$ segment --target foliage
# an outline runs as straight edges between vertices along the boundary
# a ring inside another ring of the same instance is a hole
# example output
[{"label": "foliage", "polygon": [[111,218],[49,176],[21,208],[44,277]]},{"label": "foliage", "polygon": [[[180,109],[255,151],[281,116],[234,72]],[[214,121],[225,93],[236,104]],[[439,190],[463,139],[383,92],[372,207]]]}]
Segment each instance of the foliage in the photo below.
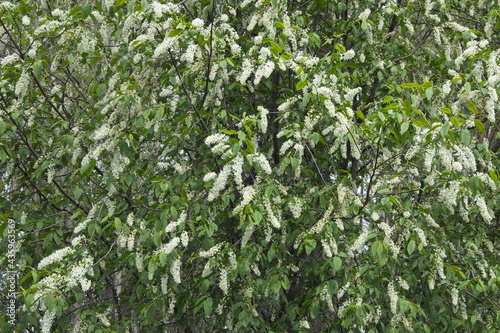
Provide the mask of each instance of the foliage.
[{"label": "foliage", "polygon": [[[500,80],[498,2],[490,0],[385,1],[273,0],[152,2],[148,0],[30,1],[0,2],[0,92],[1,234],[6,245],[8,219],[15,219],[17,236],[18,297],[16,331],[67,332],[206,332],[210,331],[261,332],[393,332],[500,331],[499,209],[497,91]],[[8,258],[2,246],[2,275]],[[2,311],[2,331],[10,328]]]}]

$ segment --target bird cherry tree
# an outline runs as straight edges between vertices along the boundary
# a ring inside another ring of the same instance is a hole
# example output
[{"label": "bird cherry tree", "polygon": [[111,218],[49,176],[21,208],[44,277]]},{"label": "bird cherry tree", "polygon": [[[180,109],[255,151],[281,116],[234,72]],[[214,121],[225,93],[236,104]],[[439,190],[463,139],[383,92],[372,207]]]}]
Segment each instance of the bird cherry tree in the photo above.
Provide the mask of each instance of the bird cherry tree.
[{"label": "bird cherry tree", "polygon": [[[384,0],[378,1],[288,0],[154,1],[148,0],[28,1],[0,1],[0,96],[1,234],[4,245],[8,242],[8,222],[15,221],[17,285],[16,322],[11,326],[7,312],[1,311],[2,330],[37,332],[377,332],[499,331],[500,327],[499,211],[498,102],[500,33],[498,1],[488,0]],[[1,250],[2,277],[6,277],[7,246]]]}]

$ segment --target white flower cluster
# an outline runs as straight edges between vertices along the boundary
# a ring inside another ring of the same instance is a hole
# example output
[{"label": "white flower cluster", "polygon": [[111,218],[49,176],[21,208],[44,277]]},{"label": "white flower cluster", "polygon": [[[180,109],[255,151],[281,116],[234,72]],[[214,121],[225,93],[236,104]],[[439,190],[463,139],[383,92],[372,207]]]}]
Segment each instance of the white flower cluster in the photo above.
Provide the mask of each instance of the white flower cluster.
[{"label": "white flower cluster", "polygon": [[219,286],[222,291],[223,291],[224,295],[227,295],[229,286],[228,279],[227,275],[228,275],[227,269],[224,266],[220,271],[220,275]]},{"label": "white flower cluster", "polygon": [[21,97],[23,97],[28,92],[29,80],[29,75],[27,71],[23,69],[23,71],[15,86],[15,92],[16,96]]},{"label": "white flower cluster", "polygon": [[367,20],[371,12],[371,10],[367,8],[368,9],[366,9],[359,15],[358,19],[361,20]]},{"label": "white flower cluster", "polygon": [[359,87],[352,89],[346,87],[344,93],[345,100],[349,102],[351,104],[353,103],[353,99],[355,95],[356,95],[362,91],[362,89],[363,88]]},{"label": "white flower cluster", "polygon": [[436,228],[440,228],[440,226],[438,225],[430,214],[425,214],[426,220],[428,225]]},{"label": "white flower cluster", "polygon": [[454,145],[453,147],[455,150],[458,161],[469,171],[471,172],[475,172],[477,168],[476,163],[476,161],[473,153],[471,149],[468,147],[461,145]]},{"label": "white flower cluster", "polygon": [[221,248],[225,243],[223,242],[212,247],[208,250],[204,251],[200,251],[199,255],[200,255],[201,258],[209,258],[213,257],[219,252]]},{"label": "white flower cluster", "polygon": [[166,244],[162,244],[162,245],[159,250],[159,252],[162,252],[168,255],[169,254],[176,248],[180,241],[179,237],[174,237],[170,242]]},{"label": "white flower cluster", "polygon": [[251,75],[253,66],[251,61],[247,58],[243,61],[242,68],[242,70],[239,76],[238,82],[239,81],[241,85],[245,85],[245,84],[247,80]]},{"label": "white flower cluster", "polygon": [[73,248],[68,246],[68,247],[63,248],[55,251],[55,252],[41,260],[38,265],[38,270],[42,269],[56,262],[62,262],[63,258],[74,253],[75,251]]},{"label": "white flower cluster", "polygon": [[44,333],[50,333],[53,322],[55,318],[56,313],[56,309],[51,310],[53,311],[46,310],[43,317],[41,321],[41,332]]},{"label": "white flower cluster", "polygon": [[206,174],[203,179],[206,182],[210,181],[216,178],[217,176],[218,175],[214,172],[209,172],[211,173]]},{"label": "white flower cluster", "polygon": [[185,222],[187,216],[186,211],[182,211],[177,221],[169,223],[166,227],[165,229],[165,233],[168,233],[174,231],[177,227]]},{"label": "white flower cluster", "polygon": [[192,26],[196,28],[200,28],[204,26],[204,21],[202,20],[203,19],[197,18],[192,21]]},{"label": "white flower cluster", "polygon": [[170,37],[166,36],[165,38],[156,48],[153,55],[153,59],[156,59],[162,56],[175,46],[180,35],[178,36]]},{"label": "white flower cluster", "polygon": [[177,284],[181,283],[181,278],[180,271],[181,265],[181,261],[179,258],[175,260],[172,265],[170,271],[172,275],[174,280]]},{"label": "white flower cluster", "polygon": [[390,300],[391,313],[395,314],[397,313],[397,309],[398,295],[395,291],[393,282],[390,282],[388,286],[388,293]]},{"label": "white flower cluster", "polygon": [[257,109],[260,112],[261,122],[262,133],[266,133],[267,132],[268,122],[267,116],[269,113],[269,111],[265,108],[261,106],[258,106]]},{"label": "white flower cluster", "polygon": [[405,280],[399,276],[398,279],[399,285],[405,290],[409,290],[410,288],[410,287],[406,280]]},{"label": "white flower cluster", "polygon": [[299,325],[303,328],[308,330],[309,328],[310,330],[310,325],[308,321],[304,318],[299,322]]},{"label": "white flower cluster", "polygon": [[262,153],[254,153],[256,154],[249,155],[247,156],[249,161],[257,163],[266,174],[271,174],[272,172],[272,170],[268,160],[267,159]]},{"label": "white flower cluster", "polygon": [[234,214],[236,214],[240,211],[253,200],[254,196],[255,198],[256,193],[255,189],[251,186],[247,186],[242,190],[242,194],[243,198],[240,204],[234,208],[233,213]]},{"label": "white flower cluster", "polygon": [[229,142],[229,137],[226,135],[221,133],[217,133],[209,136],[205,139],[205,144],[209,146],[214,146],[211,148],[213,153],[217,153],[222,152],[227,148],[230,148],[227,144],[228,140]]},{"label": "white flower cluster", "polygon": [[329,244],[323,239],[321,239],[321,243],[323,248],[323,251],[324,253],[327,258],[331,258],[333,255],[331,249],[330,244]]},{"label": "white flower cluster", "polygon": [[189,236],[187,231],[183,231],[181,235],[181,242],[184,247],[187,247],[189,243]]},{"label": "white flower cluster", "polygon": [[450,211],[454,211],[454,207],[456,206],[457,202],[457,194],[459,193],[460,187],[460,181],[457,180],[449,182],[449,186],[448,188],[444,187],[441,188],[439,194],[439,200],[445,204]]},{"label": "white flower cluster", "polygon": [[347,61],[345,60],[350,60],[354,58],[355,56],[355,51],[351,49],[351,50],[348,51],[342,54],[341,55],[341,59]]},{"label": "white flower cluster", "polygon": [[254,224],[250,224],[245,230],[244,234],[241,240],[241,247],[242,249],[245,247],[253,233],[254,229],[255,231],[255,226]]},{"label": "white flower cluster", "polygon": [[321,300],[325,301],[327,304],[328,308],[330,311],[330,312],[334,313],[335,311],[333,302],[332,297],[328,292],[328,288],[326,284],[325,285],[320,295]]},{"label": "white flower cluster", "polygon": [[415,227],[414,230],[417,234],[417,235],[420,240],[422,245],[425,247],[427,246],[427,242],[426,237],[422,229]]},{"label": "white flower cluster", "polygon": [[384,231],[385,236],[383,242],[390,248],[393,253],[393,257],[395,258],[399,255],[400,249],[400,247],[395,244],[391,237],[393,232],[393,227],[389,226],[386,222],[382,222],[377,225],[380,229]]},{"label": "white flower cluster", "polygon": [[9,55],[4,57],[1,62],[1,66],[4,67],[8,67],[13,64],[19,60],[19,56],[16,54],[11,54]]},{"label": "white flower cluster", "polygon": [[299,219],[300,215],[301,217],[302,206],[302,202],[299,198],[295,197],[291,200],[289,202],[289,207],[291,212],[295,219]]},{"label": "white flower cluster", "polygon": [[292,97],[288,99],[278,107],[278,111],[283,112],[284,112],[288,111],[293,104],[297,101],[297,99],[296,97]]},{"label": "white flower cluster", "polygon": [[458,289],[454,286],[453,286],[450,291],[451,296],[452,300],[452,304],[455,306],[459,305],[458,304],[458,298],[459,294]]},{"label": "white flower cluster", "polygon": [[276,229],[280,229],[281,227],[279,220],[277,218],[272,210],[271,205],[268,199],[269,198],[264,198],[264,203],[267,213],[268,213],[268,217],[271,223]]},{"label": "white flower cluster", "polygon": [[205,264],[204,269],[202,273],[202,277],[204,278],[210,275],[213,271],[213,270],[209,261]]},{"label": "white flower cluster", "polygon": [[479,209],[479,211],[484,220],[488,223],[491,224],[492,219],[493,221],[494,214],[490,214],[490,210],[487,206],[485,202],[485,200],[483,196],[477,195],[475,199],[475,201]]},{"label": "white flower cluster", "polygon": [[354,256],[354,252],[361,252],[366,242],[369,232],[366,230],[364,230],[359,236],[350,248],[349,247],[348,253],[349,257],[353,257]]},{"label": "white flower cluster", "polygon": [[254,84],[254,85],[258,85],[261,81],[262,77],[267,78],[271,75],[275,68],[275,63],[271,60],[270,60],[265,63],[260,65],[255,73]]},{"label": "white flower cluster", "polygon": [[212,187],[207,198],[208,201],[212,201],[217,198],[222,190],[225,186],[226,184],[232,168],[230,164],[226,164],[223,169],[219,174]]}]

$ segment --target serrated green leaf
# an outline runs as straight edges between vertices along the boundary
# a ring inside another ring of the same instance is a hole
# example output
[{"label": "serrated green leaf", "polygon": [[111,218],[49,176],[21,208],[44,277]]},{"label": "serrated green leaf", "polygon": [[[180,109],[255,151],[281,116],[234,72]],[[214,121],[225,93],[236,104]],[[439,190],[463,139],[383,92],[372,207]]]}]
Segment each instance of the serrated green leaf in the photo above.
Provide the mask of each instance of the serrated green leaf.
[{"label": "serrated green leaf", "polygon": [[478,112],[477,108],[473,102],[469,101],[466,103],[468,104],[468,108],[473,114],[477,114]]},{"label": "serrated green leaf", "polygon": [[425,93],[428,100],[432,100],[431,99],[433,95],[433,89],[431,88],[427,88]]},{"label": "serrated green leaf", "polygon": [[462,143],[464,146],[468,146],[470,143],[471,139],[471,135],[469,131],[467,129],[463,129],[461,132],[461,137]]},{"label": "serrated green leaf", "polygon": [[408,129],[410,124],[407,120],[406,122],[403,122],[401,126],[401,134],[404,134]]},{"label": "serrated green leaf", "polygon": [[49,292],[45,298],[45,305],[48,310],[49,311],[53,311],[55,306],[55,298],[52,292]]},{"label": "serrated green leaf", "polygon": [[141,3],[141,8],[143,12],[146,12],[148,9],[149,11],[150,5],[147,0],[142,0]]},{"label": "serrated green leaf", "polygon": [[308,104],[311,96],[311,93],[306,93],[303,98],[303,105],[305,108]]},{"label": "serrated green leaf", "polygon": [[122,224],[120,218],[116,217],[115,216],[114,224],[116,231],[120,231],[122,227]]},{"label": "serrated green leaf", "polygon": [[82,15],[83,19],[86,19],[89,15],[91,13],[92,5],[87,3],[82,6]]},{"label": "serrated green leaf", "polygon": [[156,119],[159,121],[161,121],[163,117],[164,113],[164,109],[163,107],[159,107],[161,108],[157,109],[156,114]]},{"label": "serrated green leaf", "polygon": [[101,96],[105,94],[107,87],[108,86],[104,83],[102,83],[98,85],[96,92],[98,96]]},{"label": "serrated green leaf", "polygon": [[41,60],[37,60],[33,65],[33,72],[37,78],[40,74],[43,68],[43,61]]},{"label": "serrated green leaf", "polygon": [[474,196],[478,193],[479,189],[479,178],[476,176],[472,176],[474,177],[470,177],[469,182],[469,188]]},{"label": "serrated green leaf", "polygon": [[474,122],[478,131],[479,131],[483,134],[486,135],[485,128],[484,124],[478,119],[475,119]]},{"label": "serrated green leaf", "polygon": [[320,137],[319,133],[316,132],[312,134],[312,138],[315,144],[317,144],[319,141]]},{"label": "serrated green leaf", "polygon": [[299,81],[296,86],[296,90],[299,91],[305,87],[307,85],[308,81],[309,80],[304,80],[306,81]]},{"label": "serrated green leaf", "polygon": [[333,264],[335,271],[337,271],[341,268],[342,264],[342,262],[341,258],[340,258],[336,256],[333,260]]},{"label": "serrated green leaf", "polygon": [[408,254],[410,255],[414,252],[416,245],[415,241],[412,238],[409,243],[407,247]]}]

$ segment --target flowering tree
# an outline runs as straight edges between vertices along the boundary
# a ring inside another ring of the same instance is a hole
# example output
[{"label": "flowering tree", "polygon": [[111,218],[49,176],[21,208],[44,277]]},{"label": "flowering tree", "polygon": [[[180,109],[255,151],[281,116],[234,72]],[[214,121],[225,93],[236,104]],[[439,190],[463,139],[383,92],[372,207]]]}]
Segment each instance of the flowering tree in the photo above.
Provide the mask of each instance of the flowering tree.
[{"label": "flowering tree", "polygon": [[[497,91],[500,78],[498,2],[489,0],[363,1],[295,0],[157,1],[145,0],[34,1],[0,2],[0,92],[1,234],[6,245],[14,220],[16,237],[15,260],[17,295],[15,322],[1,309],[2,330],[54,332],[221,332],[303,332],[468,331],[497,332],[500,328],[499,212]],[[13,251],[0,250],[3,278]],[[8,301],[2,291],[2,306]]]}]

